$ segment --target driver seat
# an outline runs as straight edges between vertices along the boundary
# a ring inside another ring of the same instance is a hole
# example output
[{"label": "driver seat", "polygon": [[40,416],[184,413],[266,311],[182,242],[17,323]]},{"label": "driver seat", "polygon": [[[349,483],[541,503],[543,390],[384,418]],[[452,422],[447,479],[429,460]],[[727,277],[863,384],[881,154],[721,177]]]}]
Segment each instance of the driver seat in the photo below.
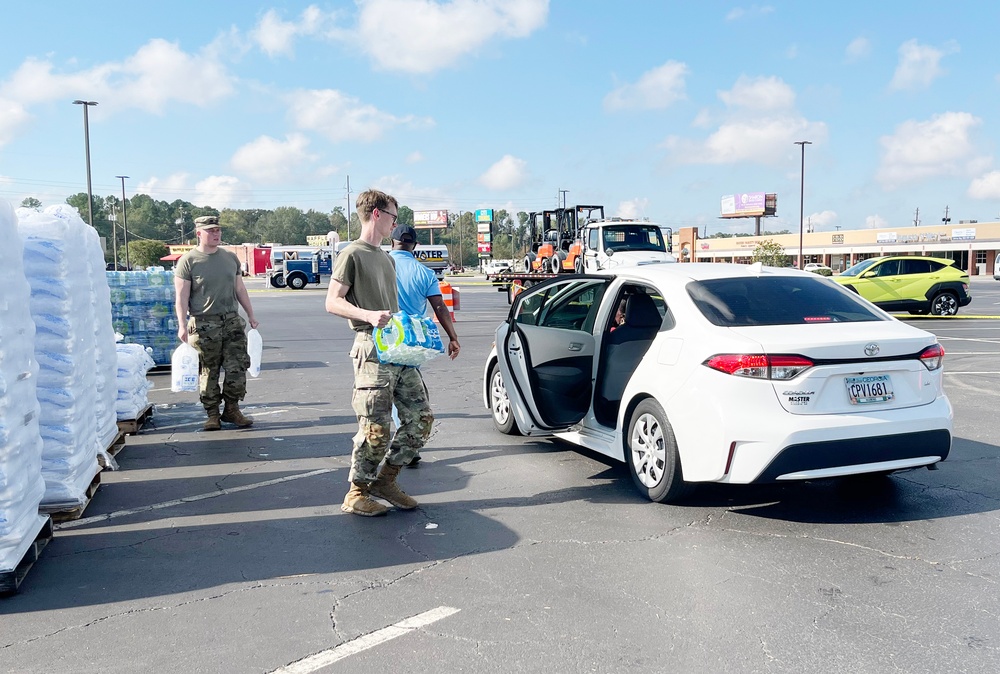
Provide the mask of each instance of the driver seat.
[{"label": "driver seat", "polygon": [[654,339],[662,324],[663,319],[652,298],[646,294],[640,293],[628,296],[626,301],[624,323],[605,335],[603,351],[604,355],[599,379],[595,413],[599,406],[602,410],[601,416],[612,421],[616,418],[624,389]]}]

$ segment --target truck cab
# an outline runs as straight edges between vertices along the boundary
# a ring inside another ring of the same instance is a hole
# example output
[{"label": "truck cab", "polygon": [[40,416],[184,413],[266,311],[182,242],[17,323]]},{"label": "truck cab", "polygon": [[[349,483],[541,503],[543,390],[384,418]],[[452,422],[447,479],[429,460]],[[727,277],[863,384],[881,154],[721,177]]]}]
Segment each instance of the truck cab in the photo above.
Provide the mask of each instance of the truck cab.
[{"label": "truck cab", "polygon": [[269,275],[269,283],[276,288],[288,287],[296,290],[304,288],[310,283],[319,284],[323,275],[328,276],[332,273],[333,261],[336,254],[330,247],[315,247],[294,246],[280,247],[272,246],[271,261],[272,265]]},{"label": "truck cab", "polygon": [[655,223],[643,221],[613,218],[608,220],[589,223],[583,232],[584,252],[584,272],[592,272],[622,266],[677,261],[670,251],[672,246],[669,239],[665,238],[663,228]]}]

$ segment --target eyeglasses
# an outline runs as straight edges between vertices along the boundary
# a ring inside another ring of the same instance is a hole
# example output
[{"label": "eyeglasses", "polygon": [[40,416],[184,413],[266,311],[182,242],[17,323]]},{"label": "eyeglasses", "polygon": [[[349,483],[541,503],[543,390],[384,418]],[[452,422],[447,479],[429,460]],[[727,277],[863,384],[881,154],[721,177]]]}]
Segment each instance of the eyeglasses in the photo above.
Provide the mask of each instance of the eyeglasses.
[{"label": "eyeglasses", "polygon": [[385,211],[381,209],[376,209],[379,210],[381,214],[389,215],[392,219],[392,223],[394,226],[396,222],[398,217],[398,214]]}]

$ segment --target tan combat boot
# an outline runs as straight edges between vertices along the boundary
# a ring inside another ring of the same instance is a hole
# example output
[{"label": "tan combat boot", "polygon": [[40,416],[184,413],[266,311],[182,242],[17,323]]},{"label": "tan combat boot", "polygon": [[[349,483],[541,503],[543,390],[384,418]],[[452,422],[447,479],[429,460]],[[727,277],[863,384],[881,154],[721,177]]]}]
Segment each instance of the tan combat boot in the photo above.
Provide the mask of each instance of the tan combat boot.
[{"label": "tan combat boot", "polygon": [[384,515],[388,512],[388,508],[368,497],[369,489],[369,485],[353,483],[345,498],[341,508],[343,512],[370,517]]},{"label": "tan combat boot", "polygon": [[218,406],[206,409],[208,417],[204,425],[203,430],[208,431],[217,431],[221,429],[219,409]]},{"label": "tan combat boot", "polygon": [[370,486],[369,493],[373,496],[381,498],[401,509],[412,510],[418,506],[418,502],[400,489],[395,482],[401,467],[385,463],[379,472],[377,480]]},{"label": "tan combat boot", "polygon": [[240,428],[246,428],[252,426],[254,422],[252,418],[244,416],[239,408],[238,401],[230,401],[226,400],[223,412],[221,416],[221,421],[233,424]]}]

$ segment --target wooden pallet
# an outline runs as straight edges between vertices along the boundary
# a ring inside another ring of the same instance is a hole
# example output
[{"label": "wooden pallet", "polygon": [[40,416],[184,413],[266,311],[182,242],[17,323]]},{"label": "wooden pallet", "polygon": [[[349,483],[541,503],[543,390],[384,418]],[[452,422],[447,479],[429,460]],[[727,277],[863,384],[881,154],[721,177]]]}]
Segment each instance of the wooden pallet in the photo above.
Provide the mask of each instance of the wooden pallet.
[{"label": "wooden pallet", "polygon": [[124,420],[120,420],[117,422],[119,430],[128,435],[134,435],[138,433],[153,415],[153,405],[149,404],[139,413],[136,419]]},{"label": "wooden pallet", "polygon": [[39,557],[44,548],[53,537],[53,527],[51,517],[46,517],[32,544],[28,547],[21,559],[11,571],[0,571],[0,596],[8,596],[16,593],[28,572]]},{"label": "wooden pallet", "polygon": [[58,504],[40,504],[39,508],[39,512],[43,514],[49,514],[53,522],[57,523],[74,520],[81,518],[86,508],[99,488],[101,479],[101,471],[98,471],[85,491],[84,496],[85,500],[83,504],[78,506],[67,509],[66,507]]},{"label": "wooden pallet", "polygon": [[[124,431],[119,430],[115,437],[106,449],[106,451],[109,456],[114,457],[124,448],[126,443]],[[107,468],[107,463],[102,455],[98,453],[98,462],[102,469]]]}]

